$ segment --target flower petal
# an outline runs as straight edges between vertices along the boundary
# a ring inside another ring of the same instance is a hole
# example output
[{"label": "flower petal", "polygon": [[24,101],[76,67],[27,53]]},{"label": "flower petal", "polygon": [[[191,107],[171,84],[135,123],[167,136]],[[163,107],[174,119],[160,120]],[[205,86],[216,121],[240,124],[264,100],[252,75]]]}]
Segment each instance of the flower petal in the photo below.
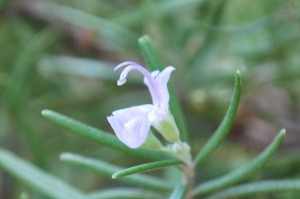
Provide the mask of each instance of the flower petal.
[{"label": "flower petal", "polygon": [[[123,67],[123,70],[117,83],[119,86],[125,84],[127,76],[131,70],[136,70],[140,72],[144,77],[144,83],[148,88],[151,95],[153,104],[149,104],[136,106],[115,111],[107,118],[115,133],[118,138],[126,145],[131,148],[137,148],[143,144],[147,138],[150,127],[153,124],[155,128],[162,122],[168,118],[169,112],[169,96],[167,84],[172,72],[175,68],[171,66],[166,67],[163,71],[155,71],[151,72],[151,73],[142,66],[137,63],[129,61],[122,63],[115,67],[115,71]],[[169,131],[170,128],[158,128],[161,129],[166,129]],[[165,127],[166,125],[162,126]]]},{"label": "flower petal", "polygon": [[160,95],[160,104],[163,105],[167,105],[169,104],[169,100],[170,98],[168,89],[167,84],[170,78],[172,71],[176,70],[175,69],[174,67],[170,66],[167,67],[155,77],[155,83],[160,86],[158,86]]},{"label": "flower petal", "polygon": [[147,105],[141,105],[119,110],[113,112],[112,116],[107,117],[107,118],[115,133],[118,138],[126,145],[131,148],[137,148],[142,145],[145,141],[147,137],[150,127],[151,123],[149,120],[148,115],[152,110],[154,106],[146,104]]}]

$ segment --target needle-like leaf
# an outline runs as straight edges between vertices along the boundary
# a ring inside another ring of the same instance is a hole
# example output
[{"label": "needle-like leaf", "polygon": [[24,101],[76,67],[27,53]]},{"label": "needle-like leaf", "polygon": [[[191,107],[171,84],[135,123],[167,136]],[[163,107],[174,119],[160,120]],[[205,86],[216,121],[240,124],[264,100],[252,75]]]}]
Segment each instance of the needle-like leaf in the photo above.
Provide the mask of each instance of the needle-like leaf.
[{"label": "needle-like leaf", "polygon": [[185,184],[181,184],[183,185],[180,185],[174,189],[174,190],[169,198],[170,199],[185,199],[188,189],[187,185]]},{"label": "needle-like leaf", "polygon": [[196,156],[195,161],[195,165],[197,166],[206,159],[209,155],[213,153],[213,152],[219,145],[221,143],[228,133],[234,121],[238,107],[240,99],[241,93],[241,76],[240,71],[237,71],[235,77],[235,86],[233,95],[231,101],[230,105],[223,120],[218,128],[213,135],[204,146],[198,153]]},{"label": "needle-like leaf", "polygon": [[138,39],[138,41],[141,51],[142,54],[147,66],[151,71],[160,70],[160,71],[164,69],[165,67],[162,62],[159,56],[157,51],[153,45],[149,36],[145,35]]},{"label": "needle-like leaf", "polygon": [[[146,36],[140,37],[138,41],[143,57],[149,70],[153,71],[158,70],[162,71],[165,67],[162,62],[159,56],[157,51],[153,45],[149,36],[145,35]],[[184,141],[188,141],[188,138],[185,120],[183,116],[182,110],[177,96],[174,87],[172,83],[169,83],[168,90],[169,88],[170,98],[170,110],[178,126],[180,134],[180,138]]]},{"label": "needle-like leaf", "polygon": [[163,161],[159,161],[147,163],[135,166],[121,170],[113,174],[112,177],[114,179],[130,175],[138,173],[151,171],[153,170],[160,169],[166,167],[177,165],[182,163],[182,161],[178,160],[161,160]]},{"label": "needle-like leaf", "polygon": [[116,137],[108,133],[103,131],[87,125],[68,117],[53,111],[49,110],[43,110],[42,113],[43,116],[57,124],[58,124],[88,139],[92,140],[96,142],[118,150],[122,152],[126,153],[143,158],[146,158],[152,160],[156,160],[168,158],[174,158],[172,157],[166,153],[159,152],[143,149],[131,149],[126,146],[119,141]]},{"label": "needle-like leaf", "polygon": [[[51,74],[50,78],[54,75],[60,74],[69,75],[73,75],[100,79],[106,81],[114,81],[118,78],[117,74],[113,72],[112,68],[116,64],[109,62],[92,59],[75,57],[69,56],[55,56],[45,56],[39,60],[38,64],[38,68],[41,73],[46,74]],[[131,79],[128,81],[132,81],[132,77]]]},{"label": "needle-like leaf", "polygon": [[276,150],[280,145],[285,135],[285,130],[281,130],[279,133],[270,145],[257,157],[245,166],[233,171],[230,173],[224,176],[204,183],[197,186],[196,187],[194,191],[194,195],[204,195],[221,189],[234,184],[248,177],[254,172],[261,168],[270,158],[273,155]]},{"label": "needle-like leaf", "polygon": [[296,180],[292,179],[290,180],[273,180],[263,181],[255,183],[250,183],[241,185],[226,189],[210,196],[206,198],[209,199],[225,199],[233,197],[237,197],[253,195],[265,193],[285,192],[288,191],[295,191],[299,192],[300,190],[300,180]]},{"label": "needle-like leaf", "polygon": [[[113,173],[117,172],[118,170],[122,170],[123,168],[98,160],[74,154],[69,153],[65,153],[61,155],[61,160],[80,166],[90,169],[108,177],[111,177]],[[137,186],[155,190],[160,191],[168,191],[172,190],[173,187],[167,184],[161,179],[147,175],[136,174],[138,175],[123,177],[125,178],[120,178],[120,180]]]},{"label": "needle-like leaf", "polygon": [[110,189],[102,190],[101,191],[89,194],[86,197],[86,199],[142,199],[140,198],[147,199],[161,199],[165,198],[163,195],[153,191],[145,190],[141,189],[119,188],[114,188]]},{"label": "needle-like leaf", "polygon": [[33,67],[35,66],[35,62],[47,48],[53,44],[55,40],[55,35],[53,31],[47,28],[32,36],[24,45],[24,47],[20,48],[20,53],[17,55],[13,55],[15,56],[13,69],[10,75],[10,83],[7,89],[6,88],[9,99],[10,106],[12,107],[13,118],[17,121],[22,129],[22,133],[29,147],[31,155],[33,155],[34,160],[40,167],[45,168],[47,167],[46,155],[37,132],[36,133],[32,126],[30,117],[27,112],[25,105],[24,107],[23,95],[26,89],[26,86],[30,87],[31,86],[27,79],[31,78]]},{"label": "needle-like leaf", "polygon": [[70,24],[77,27],[85,28],[89,30],[95,31],[95,33],[100,35],[104,38],[112,42],[114,42],[118,45],[124,45],[128,46],[130,42],[137,40],[137,35],[124,26],[118,24],[95,15],[85,12],[84,11],[67,6],[60,5],[49,2],[38,1],[33,4],[36,5],[31,7],[31,11],[40,16],[44,17],[48,20],[53,20],[62,21]]},{"label": "needle-like leaf", "polygon": [[44,194],[44,195],[54,199],[83,199],[83,194],[70,186],[59,179],[41,170],[16,156],[9,152],[2,149],[0,149],[0,167],[7,171],[14,176],[22,181],[29,186]]}]

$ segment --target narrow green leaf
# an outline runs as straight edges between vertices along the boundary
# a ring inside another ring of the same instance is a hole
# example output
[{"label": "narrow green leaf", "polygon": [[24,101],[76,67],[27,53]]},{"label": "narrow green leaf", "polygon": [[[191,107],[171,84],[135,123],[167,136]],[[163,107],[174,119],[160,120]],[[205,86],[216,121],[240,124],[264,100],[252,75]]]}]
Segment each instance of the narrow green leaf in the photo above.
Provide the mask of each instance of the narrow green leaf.
[{"label": "narrow green leaf", "polygon": [[182,171],[182,170],[176,167],[169,167],[169,169],[168,167],[164,173],[164,178],[168,184],[173,186],[174,187],[178,186],[178,182],[182,182],[183,181],[185,177],[184,175],[185,175]]},{"label": "narrow green leaf", "polygon": [[144,35],[138,39],[138,43],[140,47],[141,51],[142,54],[147,66],[151,71],[158,70],[162,71],[165,67],[162,62],[159,56],[157,51],[153,45],[149,36],[148,35]]},{"label": "narrow green leaf", "polygon": [[186,193],[187,195],[188,188],[186,184],[182,184],[175,188],[173,192],[169,198],[170,199],[185,199],[186,197]]},{"label": "narrow green leaf", "polygon": [[234,121],[237,111],[240,99],[241,93],[241,76],[240,71],[237,71],[235,77],[235,86],[233,95],[231,101],[230,105],[223,120],[218,128],[213,135],[207,142],[204,146],[198,153],[196,156],[195,161],[195,165],[197,166],[202,162],[210,155],[212,154],[215,149],[219,146],[228,133]]},{"label": "narrow green leaf", "polygon": [[38,191],[44,194],[50,198],[57,199],[83,199],[82,193],[78,191],[59,179],[49,174],[28,163],[16,156],[6,150],[0,149],[0,167],[7,171],[14,176],[22,181],[29,186]]},{"label": "narrow green leaf", "polygon": [[177,165],[182,163],[183,162],[179,160],[161,160],[163,161],[158,161],[139,165],[124,169],[113,174],[112,177],[114,179],[130,175],[143,172],[146,172],[162,168]]},{"label": "narrow green leaf", "polygon": [[36,133],[32,126],[30,118],[28,116],[28,112],[24,103],[23,96],[24,92],[24,88],[31,86],[28,81],[31,77],[33,68],[35,65],[35,63],[41,54],[53,44],[55,40],[55,36],[54,32],[47,28],[31,36],[20,50],[20,54],[16,55],[16,57],[13,68],[13,71],[10,76],[10,83],[7,89],[9,99],[9,103],[12,108],[13,116],[21,126],[22,132],[29,147],[30,152],[34,159],[35,163],[37,163],[40,167],[45,168],[47,167],[46,158],[44,150],[37,132]]},{"label": "narrow green leaf", "polygon": [[[94,31],[102,37],[108,40],[113,44],[114,41],[119,45],[124,45],[128,46],[131,43],[137,39],[137,35],[125,27],[122,26],[109,20],[104,19],[98,16],[93,15],[75,8],[69,7],[47,2],[43,2],[39,1],[40,2],[35,2],[34,12],[42,17],[46,17],[54,19],[63,21],[71,24],[77,26],[82,27]],[[120,47],[116,45],[115,48]]]},{"label": "narrow green leaf", "polygon": [[[89,158],[74,154],[69,153],[65,153],[61,155],[61,160],[65,161],[69,163],[87,168],[97,172],[110,178],[112,174],[119,170],[122,170],[123,168],[98,160]],[[137,174],[137,175],[132,176],[128,176],[120,179],[120,180],[137,186],[155,190],[160,191],[169,191],[173,188],[167,184],[161,179],[146,175]]]},{"label": "narrow green leaf", "polygon": [[73,132],[96,142],[118,150],[122,152],[126,153],[143,158],[149,159],[152,160],[158,160],[167,158],[171,158],[176,159],[176,158],[166,153],[158,152],[145,149],[133,149],[129,148],[122,143],[114,136],[108,133],[87,125],[68,117],[53,111],[49,110],[43,110],[42,115],[46,118],[72,131]]},{"label": "narrow green leaf", "polygon": [[[214,50],[214,44],[218,42],[217,37],[218,36],[220,35],[219,32],[213,29],[207,29],[207,30],[204,36],[204,40],[203,42],[196,51],[194,55],[193,54],[192,59],[188,65],[189,69],[190,72],[195,73],[195,69],[194,71],[193,68],[203,65],[208,58],[212,53],[211,52],[213,48]],[[209,23],[211,26],[216,28],[221,26],[221,24],[226,7],[227,1],[223,0],[224,1],[218,1],[214,12],[211,20]]]},{"label": "narrow green leaf", "polygon": [[[143,57],[149,70],[153,71],[158,70],[162,71],[165,67],[162,62],[157,52],[157,51],[153,45],[149,36],[145,35],[146,36],[140,37],[138,41]],[[170,110],[175,120],[180,132],[180,136],[181,140],[186,141],[188,140],[187,130],[185,121],[179,101],[174,88],[173,84],[169,83],[168,87],[170,95]]]},{"label": "narrow green leaf", "polygon": [[245,196],[254,195],[264,193],[287,192],[285,191],[300,191],[300,180],[296,180],[292,179],[293,180],[275,180],[263,181],[255,183],[250,183],[237,186],[219,192],[208,197],[206,198],[209,199],[228,199],[226,198]]},{"label": "narrow green leaf", "polygon": [[156,192],[147,190],[140,189],[120,188],[111,188],[113,189],[101,190],[101,191],[89,194],[86,197],[86,199],[142,199],[140,198],[147,199],[161,199],[166,198]]},{"label": "narrow green leaf", "polygon": [[281,130],[271,144],[257,157],[245,166],[233,171],[230,173],[222,177],[204,183],[197,186],[194,191],[194,195],[204,195],[221,189],[234,184],[248,177],[254,172],[261,168],[270,158],[274,153],[276,150],[280,145],[285,135],[285,130]]},{"label": "narrow green leaf", "polygon": [[44,74],[55,74],[60,73],[70,75],[75,75],[88,77],[93,78],[98,78],[102,80],[114,81],[118,78],[117,74],[113,72],[112,67],[116,65],[116,64],[109,62],[92,59],[85,58],[81,58],[69,56],[45,56],[38,62],[38,69]]},{"label": "narrow green leaf", "polygon": [[[206,2],[208,1],[206,0],[184,0],[186,1],[178,0],[174,0],[170,1],[153,1],[158,5],[154,6],[158,9],[156,11],[160,16],[164,16],[168,15],[177,11],[190,10],[188,9],[194,8],[200,6]],[[138,9],[135,7],[131,7],[128,9],[121,10],[123,11],[118,13],[110,20],[116,21],[120,23],[125,24],[128,26],[132,26],[132,25],[136,26],[145,23],[145,15],[142,9]]]}]

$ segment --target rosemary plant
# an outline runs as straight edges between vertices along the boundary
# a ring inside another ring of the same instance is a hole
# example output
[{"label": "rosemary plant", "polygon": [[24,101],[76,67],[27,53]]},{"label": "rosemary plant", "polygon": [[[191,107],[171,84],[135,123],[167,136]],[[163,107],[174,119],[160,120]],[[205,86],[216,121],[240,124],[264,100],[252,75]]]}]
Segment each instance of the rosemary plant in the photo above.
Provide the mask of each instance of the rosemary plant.
[{"label": "rosemary plant", "polygon": [[[255,158],[247,164],[222,176],[202,182],[197,176],[201,173],[201,166],[213,153],[227,136],[236,116],[241,95],[241,75],[238,70],[235,75],[235,85],[231,101],[223,120],[211,137],[195,155],[191,153],[193,147],[189,141],[189,136],[178,98],[176,96],[172,82],[167,83],[171,78],[171,73],[176,72],[175,67],[169,66],[165,68],[148,36],[142,36],[138,42],[148,70],[136,62],[125,62],[117,66],[116,70],[123,69],[117,84],[122,86],[126,81],[126,77],[131,70],[138,70],[144,77],[144,83],[148,87],[152,100],[152,104],[139,105],[114,111],[107,119],[116,135],[103,131],[51,110],[43,110],[42,114],[45,118],[77,135],[118,151],[126,155],[134,156],[146,160],[143,164],[133,165],[127,168],[123,168],[101,160],[72,153],[62,153],[60,159],[65,162],[85,169],[94,171],[102,175],[130,185],[110,188],[91,193],[83,193],[54,176],[26,162],[4,149],[0,150],[0,166],[17,178],[49,198],[58,199],[104,199],[141,198],[162,199],[166,198],[175,199],[183,199],[202,198],[217,199],[251,195],[261,193],[287,191],[300,191],[300,180],[273,180],[245,183],[246,179],[265,165],[279,147],[285,135],[285,130],[281,130],[271,143]],[[181,176],[177,181],[170,183],[165,178],[143,173],[155,170],[167,170],[171,168],[176,168],[176,172]]]}]

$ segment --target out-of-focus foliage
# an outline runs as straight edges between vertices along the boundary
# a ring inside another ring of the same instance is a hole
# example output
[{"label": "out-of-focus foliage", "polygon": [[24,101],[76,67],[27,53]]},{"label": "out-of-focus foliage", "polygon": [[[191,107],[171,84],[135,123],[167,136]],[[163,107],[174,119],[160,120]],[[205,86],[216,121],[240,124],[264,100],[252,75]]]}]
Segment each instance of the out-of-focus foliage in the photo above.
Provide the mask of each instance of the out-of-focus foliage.
[{"label": "out-of-focus foliage", "polygon": [[[116,86],[117,75],[113,73],[113,67],[120,62],[127,60],[143,60],[136,39],[145,34],[149,35],[154,42],[165,65],[172,65],[177,68],[173,79],[177,94],[182,105],[193,146],[200,148],[219,123],[229,102],[233,86],[233,75],[238,68],[243,76],[243,97],[235,124],[228,141],[200,168],[202,174],[199,179],[206,180],[223,174],[248,162],[252,155],[266,146],[282,126],[287,129],[287,135],[281,156],[270,162],[267,168],[252,179],[269,178],[294,178],[300,175],[299,167],[300,157],[298,150],[300,139],[300,55],[300,2],[296,0],[243,1],[239,0],[176,0],[172,1],[148,0],[143,1],[129,0],[104,1],[96,0],[83,1],[63,0],[58,1],[36,0],[1,0],[0,8],[0,146],[16,153],[40,167],[58,176],[83,191],[93,191],[103,187],[110,187],[113,182],[85,170],[69,166],[59,161],[58,156],[63,151],[76,152],[120,164],[125,167],[139,161],[127,158],[118,152],[82,139],[44,120],[40,114],[41,110],[47,108],[63,113],[93,126],[111,131],[107,124],[106,118],[113,110],[150,101],[150,97],[141,83],[141,78],[137,75],[132,77],[129,85],[121,89]],[[28,198],[40,198],[35,192],[2,171],[1,176],[0,198],[18,198],[22,192],[28,194]],[[278,195],[273,193],[272,198],[297,198],[297,194]]]}]

